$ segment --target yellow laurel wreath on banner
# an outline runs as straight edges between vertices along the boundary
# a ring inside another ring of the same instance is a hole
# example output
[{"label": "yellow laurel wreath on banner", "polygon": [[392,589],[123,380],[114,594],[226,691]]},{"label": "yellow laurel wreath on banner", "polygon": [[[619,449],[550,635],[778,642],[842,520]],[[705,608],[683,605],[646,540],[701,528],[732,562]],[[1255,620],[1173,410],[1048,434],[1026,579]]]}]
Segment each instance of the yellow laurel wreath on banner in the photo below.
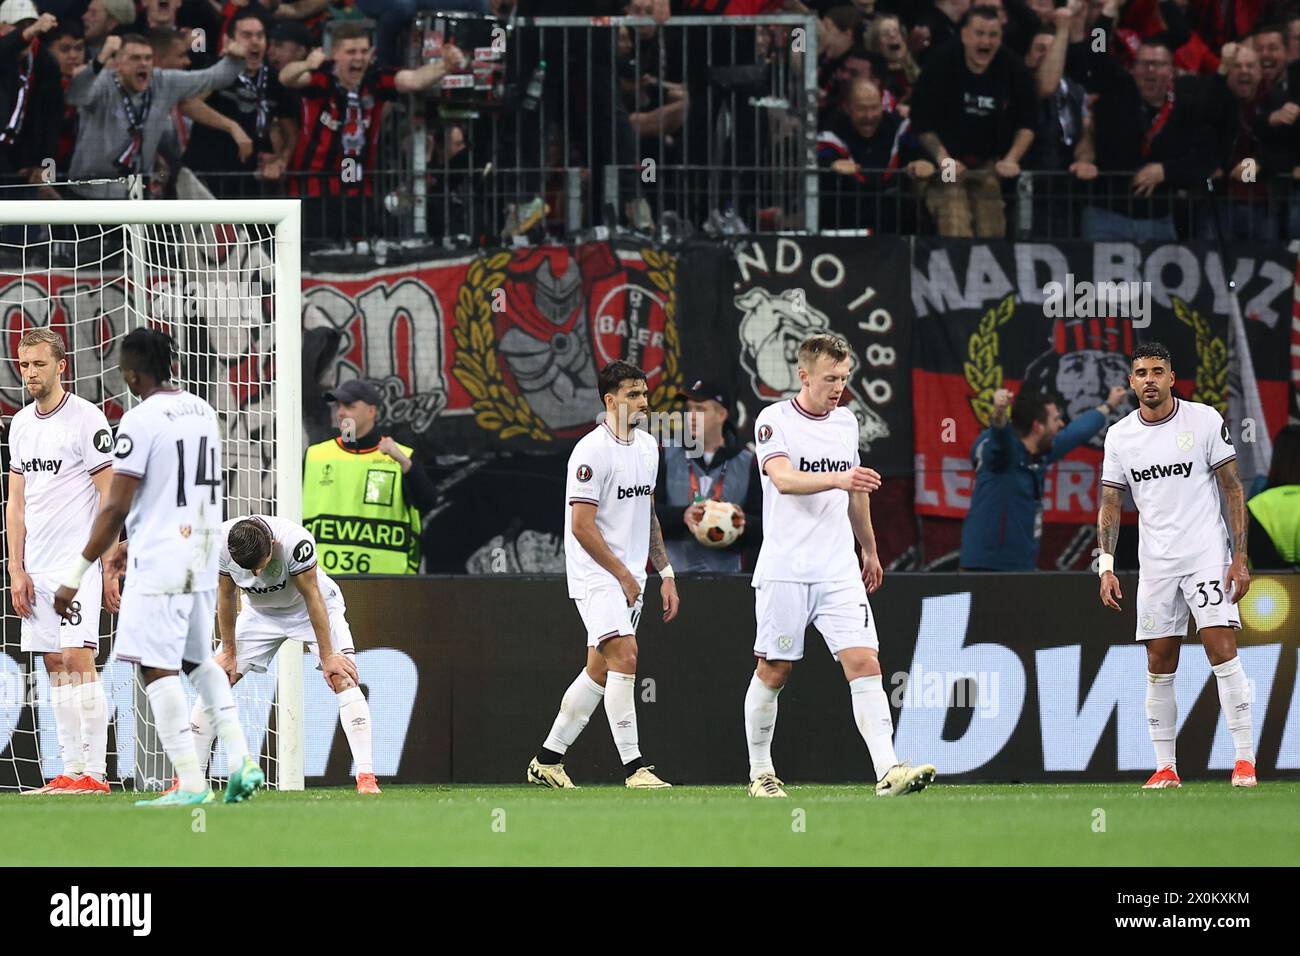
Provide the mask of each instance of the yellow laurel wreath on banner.
[{"label": "yellow laurel wreath on banner", "polygon": [[504,269],[512,257],[508,251],[472,261],[457,296],[453,334],[457,347],[452,373],[474,400],[472,406],[477,424],[484,429],[497,432],[501,440],[524,436],[540,441],[549,441],[553,438],[546,425],[532,410],[524,396],[513,392],[506,384],[498,363],[496,335],[492,319],[491,298],[496,291],[503,288],[505,277]]},{"label": "yellow laurel wreath on banner", "polygon": [[1213,335],[1209,321],[1186,302],[1176,297],[1172,297],[1174,313],[1179,320],[1193,328],[1198,362],[1196,376],[1196,385],[1190,400],[1214,406],[1221,414],[1227,413],[1228,371],[1228,358],[1226,340]]},{"label": "yellow laurel wreath on banner", "polygon": [[1014,294],[1008,294],[1004,299],[985,313],[968,342],[968,359],[964,363],[965,378],[973,394],[969,399],[973,413],[982,426],[987,426],[992,414],[994,392],[1003,386],[1003,370],[999,360],[999,335],[997,330],[1013,318],[1015,303]]},{"label": "yellow laurel wreath on banner", "polygon": [[676,308],[675,287],[676,257],[670,253],[662,252],[646,247],[639,252],[647,265],[647,279],[665,295],[665,347],[664,374],[649,398],[649,404],[652,409],[662,408],[675,399],[683,385],[680,364],[680,342],[675,318]]}]

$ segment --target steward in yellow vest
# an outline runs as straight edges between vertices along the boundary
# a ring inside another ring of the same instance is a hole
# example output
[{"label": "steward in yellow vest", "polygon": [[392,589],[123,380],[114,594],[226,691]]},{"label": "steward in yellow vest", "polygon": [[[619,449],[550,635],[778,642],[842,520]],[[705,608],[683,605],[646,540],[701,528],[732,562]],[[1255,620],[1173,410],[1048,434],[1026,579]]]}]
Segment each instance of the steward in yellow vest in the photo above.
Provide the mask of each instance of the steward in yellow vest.
[{"label": "steward in yellow vest", "polygon": [[339,437],[310,446],[305,457],[303,485],[303,524],[316,539],[320,563],[327,573],[417,574],[420,562],[420,516],[436,495],[430,478],[412,459],[413,449],[380,434],[375,426],[382,398],[377,388],[368,382],[352,379],[324,396],[336,404],[335,419],[344,435],[357,435],[352,442]]}]

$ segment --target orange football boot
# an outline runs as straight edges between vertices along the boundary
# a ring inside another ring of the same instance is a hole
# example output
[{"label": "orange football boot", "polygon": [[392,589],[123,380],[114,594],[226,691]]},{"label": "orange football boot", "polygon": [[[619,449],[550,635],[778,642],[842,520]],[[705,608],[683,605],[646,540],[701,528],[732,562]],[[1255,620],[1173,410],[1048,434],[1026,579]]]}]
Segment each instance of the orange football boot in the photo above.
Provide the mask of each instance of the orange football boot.
[{"label": "orange football boot", "polygon": [[1236,760],[1231,778],[1231,786],[1236,787],[1255,787],[1257,783],[1255,767],[1251,762],[1243,760]]},{"label": "orange football boot", "polygon": [[1181,780],[1171,765],[1157,771],[1143,786],[1143,789],[1181,788]]},{"label": "orange football boot", "polygon": [[87,774],[77,779],[59,792],[66,794],[101,794],[110,792],[110,785],[105,781],[98,781]]},{"label": "orange football boot", "polygon": [[39,788],[23,792],[21,796],[42,795],[49,794],[61,791],[66,788],[75,785],[76,779],[64,774],[59,774],[54,778],[43,786]]}]

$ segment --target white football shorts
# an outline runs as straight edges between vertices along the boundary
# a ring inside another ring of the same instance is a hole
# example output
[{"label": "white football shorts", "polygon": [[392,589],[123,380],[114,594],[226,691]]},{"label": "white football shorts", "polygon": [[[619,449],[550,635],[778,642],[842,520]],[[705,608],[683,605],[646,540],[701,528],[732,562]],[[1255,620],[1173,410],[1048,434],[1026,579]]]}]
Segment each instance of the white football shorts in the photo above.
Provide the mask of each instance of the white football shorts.
[{"label": "white football shorts", "polygon": [[816,627],[836,661],[843,650],[857,647],[879,650],[878,636],[865,585],[861,579],[816,583],[768,581],[755,588],[757,628],[754,655],[772,661],[797,661],[804,657],[804,635],[809,622]]},{"label": "white football shorts", "polygon": [[596,647],[609,638],[628,635],[635,636],[638,627],[644,600],[644,591],[638,596],[635,606],[629,608],[624,592],[618,587],[590,589],[585,597],[574,599],[579,613],[587,632],[587,647]]},{"label": "white football shorts", "polygon": [[99,630],[103,581],[98,562],[86,572],[71,608],[73,615],[70,621],[63,619],[54,611],[54,595],[60,585],[61,573],[44,572],[31,575],[35,593],[32,616],[21,620],[20,649],[25,652],[44,653],[55,653],[67,648],[87,648],[99,653]]},{"label": "white football shorts", "polygon": [[1239,605],[1233,603],[1225,583],[1227,566],[1215,566],[1187,575],[1152,579],[1140,574],[1136,602],[1137,618],[1136,641],[1165,637],[1182,637],[1187,634],[1189,611],[1194,618],[1198,629],[1223,626],[1239,629],[1241,625]]},{"label": "white football shorts", "polygon": [[129,582],[123,593],[113,654],[114,659],[156,669],[181,671],[183,662],[198,664],[212,656],[217,589],[177,594],[142,594],[131,588]]}]

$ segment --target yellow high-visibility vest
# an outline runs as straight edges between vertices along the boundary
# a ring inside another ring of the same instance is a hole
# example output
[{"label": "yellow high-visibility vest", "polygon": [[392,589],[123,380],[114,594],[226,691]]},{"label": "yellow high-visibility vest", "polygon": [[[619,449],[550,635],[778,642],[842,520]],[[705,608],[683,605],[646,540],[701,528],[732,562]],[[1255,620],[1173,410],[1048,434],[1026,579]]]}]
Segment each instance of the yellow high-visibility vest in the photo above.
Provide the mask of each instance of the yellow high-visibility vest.
[{"label": "yellow high-visibility vest", "polygon": [[[379,573],[396,574],[417,573],[420,559],[420,513],[404,499],[400,464],[376,448],[365,451],[349,451],[337,437],[308,447],[305,461],[303,485],[303,523],[316,539],[320,563],[327,573]],[[413,449],[399,445],[404,455],[413,456]]]}]

